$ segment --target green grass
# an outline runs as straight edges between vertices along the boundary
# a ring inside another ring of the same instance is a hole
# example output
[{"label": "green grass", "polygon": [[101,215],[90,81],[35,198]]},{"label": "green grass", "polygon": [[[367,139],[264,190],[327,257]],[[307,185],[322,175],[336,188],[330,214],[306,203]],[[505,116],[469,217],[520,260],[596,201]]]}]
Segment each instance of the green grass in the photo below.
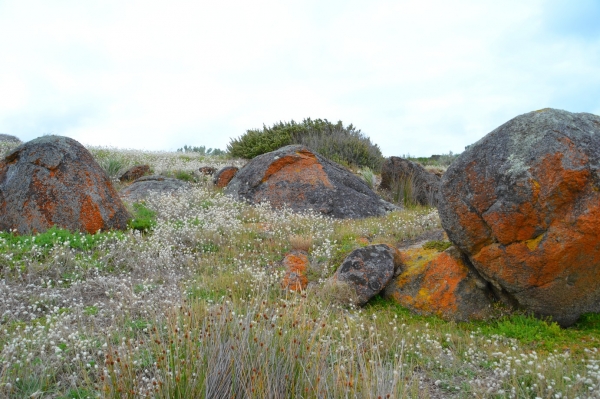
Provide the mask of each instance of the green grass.
[{"label": "green grass", "polygon": [[132,213],[133,217],[128,224],[130,228],[142,232],[146,233],[152,230],[156,225],[156,212],[148,208],[145,204],[140,202],[132,204]]}]

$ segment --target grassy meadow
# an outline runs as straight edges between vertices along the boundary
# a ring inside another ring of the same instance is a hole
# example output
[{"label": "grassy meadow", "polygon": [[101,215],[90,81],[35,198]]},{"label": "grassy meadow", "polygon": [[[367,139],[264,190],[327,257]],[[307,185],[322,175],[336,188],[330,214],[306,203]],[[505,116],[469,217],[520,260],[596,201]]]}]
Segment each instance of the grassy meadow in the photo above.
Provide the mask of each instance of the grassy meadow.
[{"label": "grassy meadow", "polygon": [[[361,220],[334,220],[312,213],[301,214],[233,201],[197,171],[202,166],[243,165],[242,161],[194,153],[168,152],[157,153],[105,148],[89,148],[118,186],[117,175],[134,164],[149,164],[155,173],[178,177],[192,183],[192,188],[175,196],[153,196],[140,205],[127,204],[134,216],[129,231],[76,235],[56,228],[34,236],[17,236],[8,232],[0,232],[0,398],[483,398],[600,398],[600,314],[588,314],[569,330],[498,306],[495,318],[484,322],[456,323],[412,313],[393,302],[378,297],[361,309],[347,303],[353,292],[328,280],[349,252],[370,242],[397,245],[441,226],[434,208],[411,207],[381,217]],[[312,259],[309,288],[301,293],[283,291],[280,284],[284,271],[279,263],[288,250],[307,249]],[[362,171],[366,179],[377,180],[372,172]],[[5,143],[0,155],[10,149]]]}]

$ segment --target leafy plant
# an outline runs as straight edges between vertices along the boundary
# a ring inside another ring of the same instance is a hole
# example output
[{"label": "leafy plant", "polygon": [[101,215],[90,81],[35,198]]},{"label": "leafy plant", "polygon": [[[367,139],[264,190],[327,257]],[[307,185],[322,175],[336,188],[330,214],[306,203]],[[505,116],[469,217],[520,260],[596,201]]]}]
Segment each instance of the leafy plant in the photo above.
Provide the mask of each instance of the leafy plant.
[{"label": "leafy plant", "polygon": [[146,205],[142,203],[134,203],[132,207],[133,207],[133,217],[128,224],[130,228],[143,232],[148,232],[153,229],[156,224],[156,212],[146,207]]},{"label": "leafy plant", "polygon": [[290,144],[302,144],[319,153],[329,159],[348,166],[368,167],[374,170],[380,170],[383,159],[380,149],[376,144],[371,143],[370,139],[352,125],[344,126],[341,120],[335,124],[327,120],[306,118],[300,124],[294,121],[277,123],[270,127],[263,125],[263,130],[249,130],[239,138],[231,140],[227,148],[232,156],[250,159],[262,154],[269,152]]}]

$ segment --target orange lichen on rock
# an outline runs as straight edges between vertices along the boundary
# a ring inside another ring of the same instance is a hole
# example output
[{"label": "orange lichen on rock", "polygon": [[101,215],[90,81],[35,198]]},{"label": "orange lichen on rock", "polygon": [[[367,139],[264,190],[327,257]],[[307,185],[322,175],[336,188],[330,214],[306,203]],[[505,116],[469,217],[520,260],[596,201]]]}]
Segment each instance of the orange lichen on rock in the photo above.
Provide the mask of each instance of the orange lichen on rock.
[{"label": "orange lichen on rock", "polygon": [[238,171],[238,169],[236,168],[229,168],[222,170],[215,178],[215,182],[214,182],[217,187],[222,188],[226,187],[230,181],[231,181]]},{"label": "orange lichen on rock", "polygon": [[98,206],[89,195],[83,199],[81,206],[79,217],[84,228],[87,233],[93,234],[100,230],[104,228],[104,221],[101,214]]},{"label": "orange lichen on rock", "polygon": [[432,249],[415,248],[402,252],[402,259],[401,272],[388,286],[384,292],[385,296],[392,297],[399,303],[420,314],[434,315],[451,320],[467,320],[475,318],[479,319],[487,316],[490,309],[490,296],[486,289],[486,284],[468,268],[459,252],[456,248],[452,247],[442,253]]},{"label": "orange lichen on rock", "polygon": [[303,183],[313,186],[319,184],[329,188],[333,187],[321,165],[314,154],[308,151],[299,151],[295,153],[296,154],[284,156],[274,161],[267,169],[262,180],[264,182],[268,180],[273,185],[280,181]]},{"label": "orange lichen on rock", "polygon": [[308,279],[306,275],[310,263],[308,255],[305,251],[295,250],[286,255],[282,262],[282,263],[286,270],[284,277],[281,284],[282,288],[294,291],[300,291],[305,290],[308,285]]}]

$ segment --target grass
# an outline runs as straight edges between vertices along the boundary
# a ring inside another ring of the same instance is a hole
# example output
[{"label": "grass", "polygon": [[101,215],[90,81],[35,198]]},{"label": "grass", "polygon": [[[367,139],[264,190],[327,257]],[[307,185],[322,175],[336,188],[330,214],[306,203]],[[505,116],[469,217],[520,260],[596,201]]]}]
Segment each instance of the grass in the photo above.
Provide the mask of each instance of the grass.
[{"label": "grass", "polygon": [[[150,197],[144,204],[132,206],[136,225],[126,232],[85,235],[55,230],[36,236],[16,236],[5,232],[0,237],[0,397],[113,398],[263,397],[400,398],[452,397],[504,398],[595,397],[600,390],[600,314],[586,314],[572,328],[560,329],[556,324],[499,308],[497,317],[485,322],[455,323],[414,314],[393,301],[377,297],[362,308],[352,307],[349,288],[327,279],[350,251],[368,244],[386,243],[394,245],[441,226],[434,209],[417,206],[381,217],[358,220],[332,220],[316,214],[300,214],[237,202],[201,181],[179,196]],[[312,260],[310,286],[304,293],[282,291],[280,260],[292,249],[307,250]],[[185,161],[172,154],[128,153],[131,159],[146,160],[165,172],[190,169],[200,157],[189,152]],[[105,157],[120,158],[122,152],[107,150]],[[432,246],[442,251],[447,243],[431,242]]]}]

